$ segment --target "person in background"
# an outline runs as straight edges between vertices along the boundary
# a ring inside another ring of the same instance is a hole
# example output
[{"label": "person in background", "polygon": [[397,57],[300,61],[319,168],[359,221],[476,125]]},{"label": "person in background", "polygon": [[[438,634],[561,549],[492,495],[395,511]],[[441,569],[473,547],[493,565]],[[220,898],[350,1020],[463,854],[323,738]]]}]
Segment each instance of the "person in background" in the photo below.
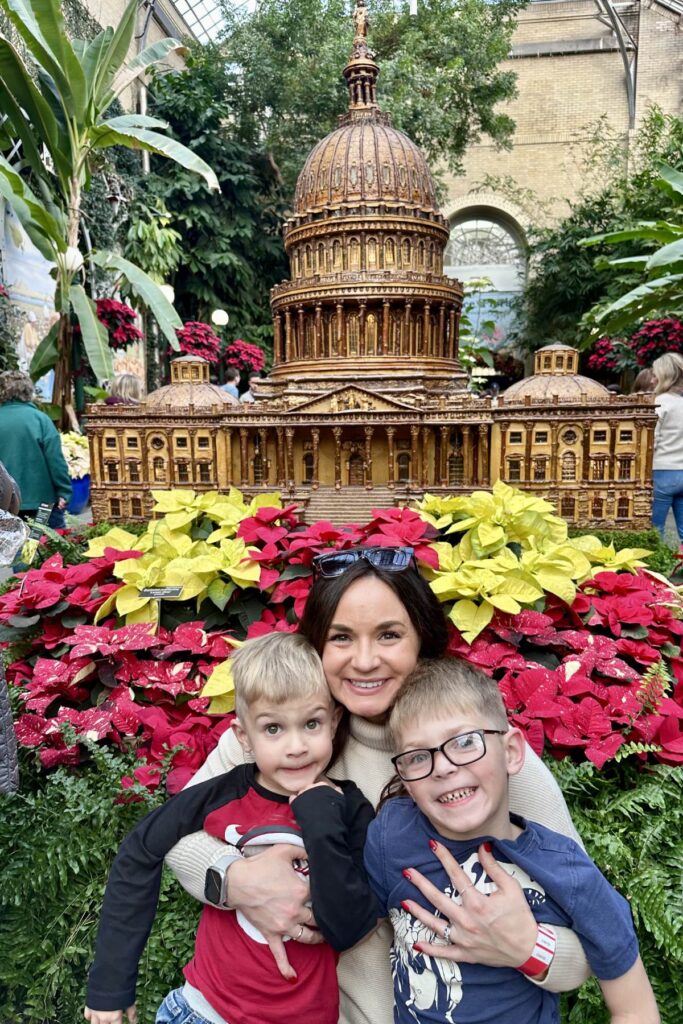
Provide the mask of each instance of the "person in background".
[{"label": "person in background", "polygon": [[51,504],[53,508],[48,524],[52,529],[65,527],[64,510],[71,496],[72,488],[70,474],[63,454],[59,435],[52,421],[32,403],[35,388],[29,375],[20,371],[9,370],[0,373],[0,460],[19,486],[21,493],[20,515],[26,519],[33,518],[41,504]]},{"label": "person in background", "polygon": [[649,393],[654,392],[657,384],[657,378],[652,368],[645,368],[640,370],[635,379],[633,385],[631,392],[632,394],[643,393]]},{"label": "person in background", "polygon": [[[0,662],[0,794],[12,793],[18,789],[18,763],[16,737],[14,732],[13,719],[3,667]],[[0,461],[0,513],[7,513],[12,516],[18,516],[22,496],[16,483]],[[14,520],[8,520],[16,526],[23,525]],[[0,565],[7,564],[0,556]]]},{"label": "person in background", "polygon": [[657,382],[655,390],[658,419],[655,431],[653,470],[653,496],[652,523],[663,538],[665,525],[669,510],[673,509],[679,540],[683,543],[683,356],[677,353],[667,353],[654,361],[653,369]]},{"label": "person in background", "polygon": [[120,404],[132,405],[137,404],[143,399],[143,387],[141,379],[135,375],[126,373],[115,377],[110,388],[110,394],[105,400],[105,404],[111,405]]},{"label": "person in background", "polygon": [[257,372],[253,372],[249,374],[248,381],[248,388],[240,397],[241,402],[246,403],[252,403],[256,401],[256,399],[251,389],[254,382],[260,380],[262,376]]},{"label": "person in background", "polygon": [[229,366],[226,371],[226,383],[222,385],[222,390],[229,394],[235,399],[239,399],[239,392],[238,388],[240,380],[240,372],[235,366]]}]

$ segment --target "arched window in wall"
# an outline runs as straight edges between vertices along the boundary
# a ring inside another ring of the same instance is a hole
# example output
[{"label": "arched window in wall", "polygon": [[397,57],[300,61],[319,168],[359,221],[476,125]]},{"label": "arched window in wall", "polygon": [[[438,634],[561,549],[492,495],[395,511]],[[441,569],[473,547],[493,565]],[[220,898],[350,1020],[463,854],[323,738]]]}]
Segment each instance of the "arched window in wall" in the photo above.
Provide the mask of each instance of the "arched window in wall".
[{"label": "arched window in wall", "polygon": [[341,243],[338,239],[333,242],[333,270],[342,270],[342,250]]},{"label": "arched window in wall", "polygon": [[378,325],[377,316],[373,313],[368,313],[366,321],[366,355],[374,355],[377,353],[378,333]]},{"label": "arched window in wall", "polygon": [[450,238],[444,253],[444,273],[463,282],[484,280],[491,282],[467,297],[465,307],[480,318],[494,320],[496,325],[493,338],[494,343],[503,341],[511,324],[511,314],[497,303],[492,309],[491,300],[511,299],[523,289],[526,273],[525,239],[521,227],[503,212],[487,207],[472,207],[458,213],[451,223]]}]

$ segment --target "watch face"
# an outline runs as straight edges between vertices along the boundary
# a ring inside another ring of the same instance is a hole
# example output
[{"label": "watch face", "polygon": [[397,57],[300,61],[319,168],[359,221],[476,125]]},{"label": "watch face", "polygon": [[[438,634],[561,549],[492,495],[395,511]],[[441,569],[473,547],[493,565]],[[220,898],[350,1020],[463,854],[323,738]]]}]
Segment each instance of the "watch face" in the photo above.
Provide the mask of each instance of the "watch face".
[{"label": "watch face", "polygon": [[204,894],[207,901],[213,905],[220,906],[222,899],[222,892],[223,874],[215,868],[209,868],[206,873],[205,888]]}]

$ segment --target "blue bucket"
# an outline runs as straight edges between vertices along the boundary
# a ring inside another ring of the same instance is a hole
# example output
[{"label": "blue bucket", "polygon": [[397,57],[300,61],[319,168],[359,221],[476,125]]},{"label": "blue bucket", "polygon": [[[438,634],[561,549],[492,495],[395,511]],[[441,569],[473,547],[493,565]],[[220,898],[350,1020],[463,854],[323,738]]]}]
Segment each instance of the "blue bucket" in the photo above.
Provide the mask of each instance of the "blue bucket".
[{"label": "blue bucket", "polygon": [[66,511],[73,515],[77,515],[84,511],[88,504],[90,491],[90,475],[88,474],[81,478],[72,479],[72,495],[70,500],[66,507]]}]

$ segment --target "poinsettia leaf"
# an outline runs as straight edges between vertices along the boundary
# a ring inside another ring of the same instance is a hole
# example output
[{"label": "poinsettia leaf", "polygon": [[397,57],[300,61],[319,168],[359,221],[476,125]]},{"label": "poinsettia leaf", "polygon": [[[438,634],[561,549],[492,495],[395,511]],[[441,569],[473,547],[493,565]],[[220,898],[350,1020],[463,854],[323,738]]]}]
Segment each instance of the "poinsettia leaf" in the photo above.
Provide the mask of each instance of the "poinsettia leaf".
[{"label": "poinsettia leaf", "polygon": [[30,628],[40,622],[41,616],[39,615],[29,616],[13,615],[8,620],[11,626],[20,629]]}]

